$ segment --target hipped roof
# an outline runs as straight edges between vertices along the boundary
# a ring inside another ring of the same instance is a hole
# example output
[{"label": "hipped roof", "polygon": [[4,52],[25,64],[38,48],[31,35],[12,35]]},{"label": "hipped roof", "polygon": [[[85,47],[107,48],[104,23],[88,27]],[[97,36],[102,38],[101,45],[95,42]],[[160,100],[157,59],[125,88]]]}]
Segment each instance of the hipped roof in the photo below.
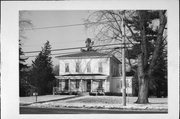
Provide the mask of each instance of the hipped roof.
[{"label": "hipped roof", "polygon": [[95,57],[100,58],[107,57],[111,57],[118,61],[120,64],[120,61],[115,57],[113,56],[115,55],[110,54],[102,53],[95,51],[82,51],[84,52],[79,52],[71,54],[65,55],[56,56],[56,58],[61,59],[77,58],[94,58]]}]

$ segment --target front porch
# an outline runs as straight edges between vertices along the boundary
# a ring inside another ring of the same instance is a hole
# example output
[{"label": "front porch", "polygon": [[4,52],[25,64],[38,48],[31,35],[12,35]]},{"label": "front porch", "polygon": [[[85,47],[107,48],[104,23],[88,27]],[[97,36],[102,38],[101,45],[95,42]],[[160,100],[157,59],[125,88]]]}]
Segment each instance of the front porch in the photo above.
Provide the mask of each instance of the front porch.
[{"label": "front porch", "polygon": [[81,92],[85,93],[86,92],[98,92],[96,91],[101,90],[105,92],[106,91],[108,91],[107,80],[108,76],[102,75],[82,75],[76,74],[74,75],[70,74],[72,75],[56,76],[56,77],[59,81],[59,86],[54,88],[53,91],[53,93],[58,92],[56,91],[61,92],[70,93]]}]

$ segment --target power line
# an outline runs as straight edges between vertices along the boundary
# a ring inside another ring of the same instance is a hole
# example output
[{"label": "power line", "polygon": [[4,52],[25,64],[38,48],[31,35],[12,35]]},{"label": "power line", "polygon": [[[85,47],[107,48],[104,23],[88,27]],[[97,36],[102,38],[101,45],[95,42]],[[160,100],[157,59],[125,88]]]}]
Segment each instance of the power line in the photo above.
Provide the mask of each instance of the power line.
[{"label": "power line", "polygon": [[[51,56],[54,55],[60,55],[65,54],[69,54],[78,53],[76,52],[67,52],[65,53],[61,53],[51,54]],[[29,57],[36,57],[38,55],[32,55],[30,56],[26,56]]]},{"label": "power line", "polygon": [[[68,43],[69,45],[69,42],[74,43],[72,44],[77,43],[78,43],[82,41],[86,41],[84,40],[72,40],[74,41],[70,41],[64,42],[63,40],[63,44],[67,44]],[[29,45],[23,45],[23,47],[30,47],[39,46],[41,44],[33,44]],[[51,40],[51,45],[55,45],[61,42],[52,42]]]},{"label": "power line", "polygon": [[[95,22],[83,23],[75,24],[63,25],[51,26],[41,27],[37,27],[24,29],[20,29],[20,31],[27,30],[38,30],[45,29],[58,28],[71,27],[85,25],[94,24],[98,24],[96,23],[101,24],[102,24],[110,22],[117,22],[115,21],[103,21],[101,22]],[[121,20],[116,20],[119,21]]]},{"label": "power line", "polygon": [[[53,49],[50,51],[57,51],[70,50],[76,49],[87,48],[85,47],[72,47],[74,48],[69,48],[57,49]],[[116,44],[118,43],[114,44],[110,44],[102,45],[91,46],[93,47],[97,47],[110,46],[122,44],[121,45],[123,44],[121,43]],[[30,51],[26,52],[23,52],[27,54],[28,53],[37,53],[42,51]],[[126,44],[130,44],[132,43],[128,43]]]},{"label": "power line", "polygon": [[[66,52],[64,53],[59,53],[51,54],[51,56],[54,55],[66,55],[76,53],[78,52]],[[123,47],[115,47],[116,48],[112,48],[100,49],[95,49],[95,51],[99,51],[102,50],[100,51],[105,50],[110,50],[112,49],[117,50],[115,49],[119,48],[119,49]],[[32,55],[30,56],[26,56],[29,57],[36,57],[38,55]]]},{"label": "power line", "polygon": [[36,30],[45,29],[56,28],[69,27],[75,26],[86,25],[84,24],[72,24],[70,25],[66,25],[52,26],[42,27],[38,27],[27,29],[22,29],[25,30]]}]

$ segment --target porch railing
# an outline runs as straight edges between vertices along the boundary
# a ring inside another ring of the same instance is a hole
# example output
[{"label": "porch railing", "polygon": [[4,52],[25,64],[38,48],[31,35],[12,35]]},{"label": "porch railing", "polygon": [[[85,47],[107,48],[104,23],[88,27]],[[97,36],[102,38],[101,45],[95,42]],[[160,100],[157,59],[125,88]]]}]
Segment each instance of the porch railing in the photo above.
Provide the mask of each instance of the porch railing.
[{"label": "porch railing", "polygon": [[62,89],[59,87],[53,87],[53,95],[58,94],[62,92]]}]

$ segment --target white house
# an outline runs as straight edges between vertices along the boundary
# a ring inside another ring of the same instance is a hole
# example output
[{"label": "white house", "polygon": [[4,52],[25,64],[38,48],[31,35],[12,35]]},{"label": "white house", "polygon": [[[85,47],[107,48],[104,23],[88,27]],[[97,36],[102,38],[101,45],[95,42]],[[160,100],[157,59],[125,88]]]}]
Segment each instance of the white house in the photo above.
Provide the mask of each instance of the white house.
[{"label": "white house", "polygon": [[121,92],[121,86],[122,88],[121,81],[121,63],[117,58],[110,54],[98,53],[100,52],[92,51],[83,51],[85,52],[81,52],[73,54],[57,56],[56,58],[60,59],[59,60],[59,76],[56,76],[57,79],[59,79],[59,89],[62,91],[74,92],[78,91],[83,92],[92,92],[96,91],[100,89],[104,91],[105,92]]}]

